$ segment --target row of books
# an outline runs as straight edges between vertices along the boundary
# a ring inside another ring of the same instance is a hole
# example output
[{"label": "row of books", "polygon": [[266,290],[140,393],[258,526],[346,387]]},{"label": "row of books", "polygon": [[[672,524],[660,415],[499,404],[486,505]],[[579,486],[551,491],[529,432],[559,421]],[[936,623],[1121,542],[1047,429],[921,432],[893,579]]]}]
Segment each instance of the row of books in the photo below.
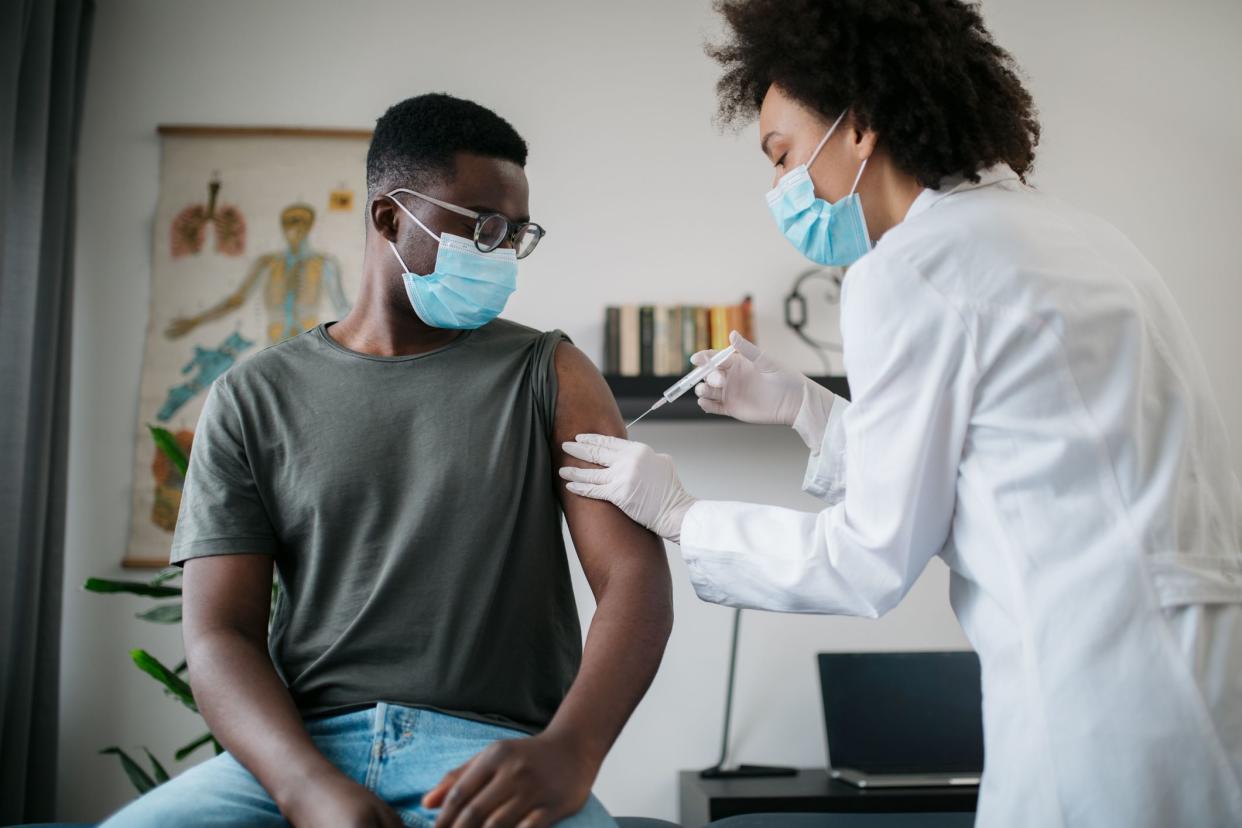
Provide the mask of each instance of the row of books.
[{"label": "row of books", "polygon": [[679,376],[690,370],[689,356],[700,350],[728,347],[730,331],[736,330],[754,342],[752,299],[748,296],[740,304],[711,306],[627,305],[606,307],[605,315],[604,374],[623,376]]}]

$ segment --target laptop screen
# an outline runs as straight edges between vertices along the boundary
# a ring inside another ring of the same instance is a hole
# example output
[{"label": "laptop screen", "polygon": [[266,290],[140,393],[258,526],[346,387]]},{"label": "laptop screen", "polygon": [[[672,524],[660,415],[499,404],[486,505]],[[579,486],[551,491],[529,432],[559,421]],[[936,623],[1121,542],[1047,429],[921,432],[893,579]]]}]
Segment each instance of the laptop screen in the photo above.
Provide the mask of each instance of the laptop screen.
[{"label": "laptop screen", "polygon": [[960,652],[864,653],[820,653],[818,657],[830,766],[873,773],[981,773],[983,760],[980,667],[976,653]]}]

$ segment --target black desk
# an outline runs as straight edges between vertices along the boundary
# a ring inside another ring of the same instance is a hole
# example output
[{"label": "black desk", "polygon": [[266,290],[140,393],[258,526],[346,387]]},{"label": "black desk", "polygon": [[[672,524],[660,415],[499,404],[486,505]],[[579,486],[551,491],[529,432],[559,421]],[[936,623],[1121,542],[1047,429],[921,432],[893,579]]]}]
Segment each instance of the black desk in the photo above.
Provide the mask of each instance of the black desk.
[{"label": "black desk", "polygon": [[874,812],[887,813],[910,812],[973,812],[976,807],[978,788],[950,788],[860,789],[832,779],[824,769],[802,769],[796,776],[746,779],[701,779],[696,771],[680,771],[680,823],[683,828],[699,828],[709,822],[740,814],[784,812]]}]

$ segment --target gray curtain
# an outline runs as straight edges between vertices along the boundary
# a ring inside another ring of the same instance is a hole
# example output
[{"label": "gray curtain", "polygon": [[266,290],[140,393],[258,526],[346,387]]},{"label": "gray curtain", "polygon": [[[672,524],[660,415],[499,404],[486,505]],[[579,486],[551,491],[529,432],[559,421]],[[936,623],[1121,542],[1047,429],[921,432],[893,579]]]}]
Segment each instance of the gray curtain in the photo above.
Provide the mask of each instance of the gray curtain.
[{"label": "gray curtain", "polygon": [[75,169],[89,36],[94,6],[92,0],[0,0],[0,461],[0,825],[54,819],[64,527],[72,309]]}]

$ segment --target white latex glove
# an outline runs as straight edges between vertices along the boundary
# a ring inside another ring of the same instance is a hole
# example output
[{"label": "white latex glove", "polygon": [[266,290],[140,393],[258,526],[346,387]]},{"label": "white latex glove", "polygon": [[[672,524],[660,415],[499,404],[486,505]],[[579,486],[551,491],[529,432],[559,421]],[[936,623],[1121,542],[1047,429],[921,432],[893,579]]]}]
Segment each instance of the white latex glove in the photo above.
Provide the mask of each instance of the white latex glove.
[{"label": "white latex glove", "polygon": [[[757,346],[734,330],[729,339],[737,352],[695,387],[700,406],[706,413],[726,415],[750,423],[793,425],[802,407],[811,381],[798,372],[786,369],[764,354]],[[694,365],[704,365],[716,351],[696,352],[690,359]]]},{"label": "white latex glove", "polygon": [[696,499],[687,493],[678,478],[671,458],[664,454],[657,454],[646,444],[600,434],[580,434],[575,441],[563,443],[562,448],[568,455],[603,467],[594,470],[569,466],[560,468],[559,476],[569,482],[566,489],[578,495],[608,501],[619,507],[631,519],[670,541],[679,542],[682,522]]}]

